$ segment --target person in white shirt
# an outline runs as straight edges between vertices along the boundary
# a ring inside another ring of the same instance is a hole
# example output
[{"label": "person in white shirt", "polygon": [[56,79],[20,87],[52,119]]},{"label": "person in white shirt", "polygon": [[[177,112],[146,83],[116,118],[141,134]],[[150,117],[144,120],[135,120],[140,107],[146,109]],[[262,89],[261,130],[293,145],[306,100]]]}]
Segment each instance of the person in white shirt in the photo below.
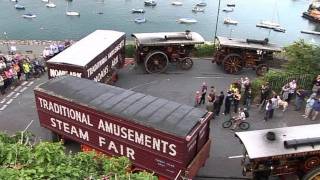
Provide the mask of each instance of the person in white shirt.
[{"label": "person in white shirt", "polygon": [[297,80],[292,80],[289,84],[289,89],[290,87],[289,91],[288,102],[287,100],[288,104],[293,97],[296,91],[297,86],[296,81]]},{"label": "person in white shirt", "polygon": [[246,118],[245,112],[244,114],[244,110],[243,108],[239,108],[238,116],[234,117],[233,116],[234,122],[234,124],[232,128],[230,129],[235,130],[243,120],[244,122]]}]

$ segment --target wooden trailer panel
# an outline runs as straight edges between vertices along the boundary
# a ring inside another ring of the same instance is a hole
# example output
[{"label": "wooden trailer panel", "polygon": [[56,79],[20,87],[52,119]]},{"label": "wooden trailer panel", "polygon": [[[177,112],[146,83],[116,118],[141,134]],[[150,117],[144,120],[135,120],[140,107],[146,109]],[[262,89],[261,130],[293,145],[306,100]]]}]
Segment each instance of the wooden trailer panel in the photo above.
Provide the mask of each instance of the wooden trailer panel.
[{"label": "wooden trailer panel", "polygon": [[[213,115],[202,110],[170,101],[115,87],[97,83],[96,82],[69,76],[67,77],[60,77],[41,85],[35,89],[36,104],[41,125],[59,134],[94,148],[107,154],[116,156],[123,155],[129,157],[134,163],[137,166],[154,172],[170,179],[174,178],[178,174],[180,170],[186,171],[189,165],[202,150],[209,141],[209,122]],[[197,158],[202,161],[194,164],[204,164],[205,158]],[[190,169],[199,169],[201,167],[193,167]],[[200,157],[208,157],[208,153]],[[191,145],[194,141],[196,145]]]}]

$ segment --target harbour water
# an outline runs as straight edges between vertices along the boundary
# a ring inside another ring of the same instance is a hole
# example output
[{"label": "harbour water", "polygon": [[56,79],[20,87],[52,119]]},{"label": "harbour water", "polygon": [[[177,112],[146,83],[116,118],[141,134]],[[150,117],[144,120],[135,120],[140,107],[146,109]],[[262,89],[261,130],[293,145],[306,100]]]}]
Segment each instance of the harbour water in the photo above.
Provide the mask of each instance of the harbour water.
[{"label": "harbour water", "polygon": [[[126,32],[129,38],[131,33],[144,32],[152,32],[183,31],[187,29],[198,32],[205,37],[206,40],[213,40],[218,6],[218,0],[204,0],[207,4],[204,12],[193,13],[191,10],[196,3],[200,2],[200,0],[180,0],[184,4],[181,6],[174,6],[170,3],[175,0],[157,0],[158,4],[154,7],[144,7],[144,0],[75,0],[71,1],[61,0],[51,0],[56,4],[56,8],[47,8],[42,0],[19,0],[19,4],[25,5],[26,10],[17,10],[13,8],[15,3],[8,0],[0,0],[0,39],[27,39],[48,40],[79,39],[97,29],[111,29]],[[221,11],[227,4],[228,0],[221,0],[221,7],[217,35],[238,38],[243,38],[260,39],[269,38],[270,42],[276,43],[282,45],[286,45],[298,39],[305,39],[305,41],[320,44],[320,36],[314,35],[302,34],[300,30],[309,30],[320,31],[320,25],[315,24],[301,17],[303,11],[306,11],[311,2],[306,0],[234,0],[236,5],[233,12],[226,13]],[[270,20],[277,21],[286,29],[285,33],[255,27],[262,20]],[[195,18],[198,22],[190,25],[180,24],[175,21],[180,18]],[[229,17],[239,22],[237,26],[222,24],[225,17]],[[67,9],[80,12],[80,17],[70,17],[65,14]],[[147,13],[141,14],[132,14],[130,10],[134,8],[144,8]],[[38,16],[33,19],[25,19],[20,16],[30,12]],[[147,23],[137,24],[133,20],[138,17],[146,17]],[[7,33],[6,37],[3,32]]]}]

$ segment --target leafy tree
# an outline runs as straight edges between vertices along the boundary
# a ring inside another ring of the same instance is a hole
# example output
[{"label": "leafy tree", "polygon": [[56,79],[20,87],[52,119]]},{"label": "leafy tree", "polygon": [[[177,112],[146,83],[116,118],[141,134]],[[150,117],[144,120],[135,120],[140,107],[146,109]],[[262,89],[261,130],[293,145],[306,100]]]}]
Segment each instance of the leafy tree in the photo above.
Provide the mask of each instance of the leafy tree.
[{"label": "leafy tree", "polygon": [[284,48],[285,52],[285,54],[288,58],[288,62],[285,67],[285,71],[289,73],[296,74],[313,74],[315,75],[320,72],[320,65],[319,67],[320,59],[320,47],[318,46],[306,43],[304,40],[301,40],[297,41],[291,45]]}]

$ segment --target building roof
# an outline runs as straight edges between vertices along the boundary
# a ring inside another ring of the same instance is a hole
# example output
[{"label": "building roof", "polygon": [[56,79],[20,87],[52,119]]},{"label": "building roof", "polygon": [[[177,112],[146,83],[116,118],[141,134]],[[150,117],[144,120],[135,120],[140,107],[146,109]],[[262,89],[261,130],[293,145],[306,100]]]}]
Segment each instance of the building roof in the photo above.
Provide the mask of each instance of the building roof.
[{"label": "building roof", "polygon": [[192,45],[195,44],[201,44],[205,41],[203,37],[199,34],[195,32],[190,32],[190,33],[187,39],[187,37],[186,32],[159,32],[155,33],[140,33],[132,34],[133,37],[137,40],[140,45],[146,46],[150,46],[169,45],[176,44],[178,45],[183,44],[187,45],[188,44]]},{"label": "building roof", "polygon": [[[263,158],[284,155],[293,154],[305,152],[318,151],[320,150],[320,145],[314,145],[314,147],[310,146],[301,146],[297,148],[285,148],[284,141],[292,140],[296,140],[310,138],[320,138],[320,124],[314,124],[312,125],[307,125],[288,127],[272,129],[268,129],[252,131],[242,132],[236,132],[236,136],[240,139],[247,151],[249,158],[252,159]],[[271,131],[274,132],[276,136],[276,140],[272,141],[266,139],[266,134]]]},{"label": "building roof", "polygon": [[207,111],[160,98],[155,97],[117,87],[95,82],[91,80],[69,76],[61,76],[38,86],[35,90],[60,98],[94,109],[98,111],[120,117],[138,124],[180,137],[186,137],[192,129],[207,113]]},{"label": "building roof", "polygon": [[265,45],[256,43],[248,43],[246,39],[241,39],[231,38],[223,37],[219,36],[218,38],[217,36],[218,42],[219,40],[220,45],[231,47],[236,47],[246,49],[266,50],[271,51],[280,51],[282,50],[280,46],[278,46],[275,44],[269,43]]},{"label": "building roof", "polygon": [[97,30],[82,39],[78,41],[74,44],[54,57],[47,61],[49,63],[62,63],[74,65],[83,67],[87,65],[87,64],[113,44],[113,43],[125,34],[124,32],[113,31],[111,30]]}]

